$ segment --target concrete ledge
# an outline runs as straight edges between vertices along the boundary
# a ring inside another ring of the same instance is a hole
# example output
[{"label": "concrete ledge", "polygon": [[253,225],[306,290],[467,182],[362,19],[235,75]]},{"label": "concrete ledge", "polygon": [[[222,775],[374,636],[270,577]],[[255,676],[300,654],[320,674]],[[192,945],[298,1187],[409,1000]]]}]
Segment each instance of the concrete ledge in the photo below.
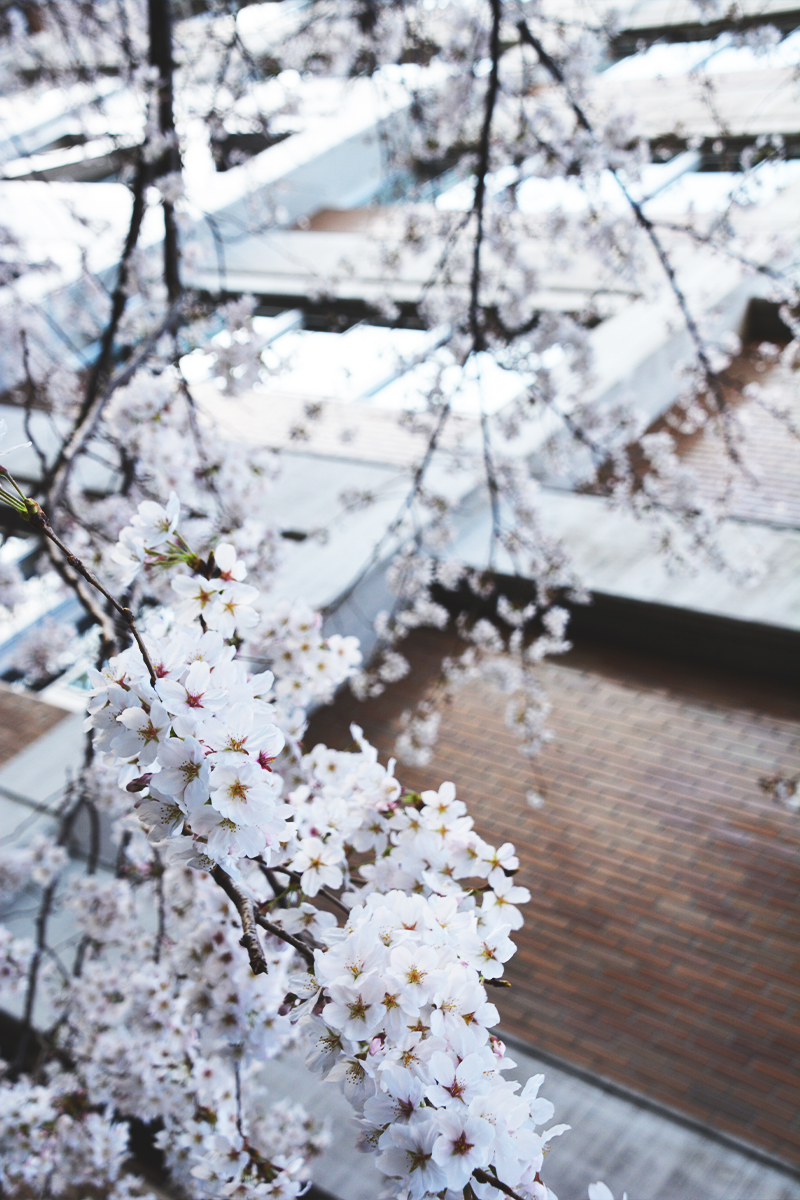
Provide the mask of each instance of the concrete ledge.
[{"label": "concrete ledge", "polygon": [[[568,637],[581,645],[590,641],[654,653],[715,667],[733,668],[737,671],[787,682],[794,682],[800,675],[800,634],[791,628],[735,618],[597,591],[592,591],[589,605],[572,604],[565,595],[558,599],[571,613]],[[434,598],[453,613],[465,611],[475,616],[495,616],[496,596],[482,602],[464,586],[454,593],[435,588]],[[525,579],[496,574],[498,590],[513,602],[522,605],[534,599],[533,585]]]},{"label": "concrete ledge", "polygon": [[598,592],[593,592],[590,606],[569,605],[571,615],[570,630],[574,639],[601,641],[628,648],[652,651],[712,666],[721,666],[790,682],[800,677],[800,635],[792,629]]}]

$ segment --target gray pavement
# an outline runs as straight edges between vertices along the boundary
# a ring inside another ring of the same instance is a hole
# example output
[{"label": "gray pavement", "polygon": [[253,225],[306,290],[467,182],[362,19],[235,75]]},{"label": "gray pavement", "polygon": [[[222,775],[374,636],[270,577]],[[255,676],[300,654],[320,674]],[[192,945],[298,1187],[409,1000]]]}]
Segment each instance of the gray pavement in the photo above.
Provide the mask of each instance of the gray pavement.
[{"label": "gray pavement", "polygon": [[[555,1104],[554,1123],[570,1123],[572,1130],[552,1142],[543,1167],[543,1178],[561,1200],[585,1200],[589,1184],[602,1178],[618,1200],[627,1192],[628,1200],[800,1200],[800,1171],[792,1176],[672,1119],[545,1062],[513,1046],[508,1049],[518,1067],[507,1076],[523,1081],[540,1072],[546,1076],[540,1092]],[[305,1068],[302,1053],[296,1052],[267,1064],[266,1075],[275,1098],[286,1096],[303,1103],[319,1119],[329,1121],[333,1135],[330,1148],[314,1163],[313,1178],[316,1185],[334,1200],[378,1200],[384,1182],[371,1157],[355,1149],[356,1126],[349,1106],[335,1083],[322,1082]]]}]

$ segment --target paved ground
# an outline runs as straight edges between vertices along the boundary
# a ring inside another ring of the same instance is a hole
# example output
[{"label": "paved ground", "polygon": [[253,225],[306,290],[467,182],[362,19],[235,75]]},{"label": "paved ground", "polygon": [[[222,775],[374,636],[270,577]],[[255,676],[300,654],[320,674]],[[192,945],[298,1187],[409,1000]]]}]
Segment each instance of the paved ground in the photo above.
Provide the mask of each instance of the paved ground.
[{"label": "paved ground", "polygon": [[[602,1178],[619,1200],[626,1191],[630,1200],[800,1200],[800,1178],[792,1177],[650,1111],[511,1047],[517,1067],[508,1076],[523,1081],[540,1071],[546,1076],[540,1092],[555,1104],[554,1122],[571,1124],[570,1132],[553,1140],[543,1168],[544,1178],[561,1200],[586,1200],[588,1184]],[[336,1084],[322,1083],[305,1069],[302,1054],[295,1053],[265,1064],[264,1073],[275,1098],[287,1095],[302,1102],[312,1114],[331,1123],[332,1145],[314,1164],[315,1200],[373,1200],[381,1194],[383,1179],[370,1156],[359,1153],[354,1146],[355,1123],[350,1108]]]},{"label": "paved ground", "polygon": [[[800,882],[797,853],[800,821],[772,805],[758,788],[759,777],[796,768],[798,722],[785,688],[624,654],[583,651],[541,669],[554,707],[551,723],[557,738],[534,765],[521,758],[503,721],[505,699],[487,687],[469,685],[445,708],[434,762],[425,771],[402,770],[402,779],[413,787],[453,778],[486,837],[516,842],[533,899],[509,974],[514,989],[499,996],[503,1024],[524,1040],[639,1091],[796,1164],[800,1159],[800,1035],[797,901]],[[391,751],[400,712],[436,675],[436,654],[447,650],[446,638],[425,632],[417,637],[411,685],[362,706],[349,699],[317,715],[308,740],[346,746],[348,722],[354,718],[387,756]],[[545,808],[534,811],[525,801],[531,787],[545,795]]]}]

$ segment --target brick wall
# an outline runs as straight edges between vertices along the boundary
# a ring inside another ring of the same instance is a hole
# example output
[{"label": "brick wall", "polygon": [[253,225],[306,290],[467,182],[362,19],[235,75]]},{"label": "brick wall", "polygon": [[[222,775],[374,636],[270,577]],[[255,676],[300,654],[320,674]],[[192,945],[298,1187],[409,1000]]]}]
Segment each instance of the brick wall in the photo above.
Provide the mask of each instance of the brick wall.
[{"label": "brick wall", "polygon": [[[406,785],[419,788],[452,778],[487,840],[516,842],[522,863],[521,879],[533,892],[516,956],[509,965],[511,992],[494,994],[504,1026],[531,1043],[621,1082],[795,1162],[800,1162],[800,1020],[798,819],[775,807],[757,787],[760,776],[796,769],[798,720],[787,688],[641,656],[591,648],[544,665],[540,674],[555,708],[550,722],[557,738],[533,764],[523,759],[504,723],[505,698],[486,685],[469,685],[444,706],[440,739],[430,768],[398,771]],[[453,648],[448,636],[424,631],[411,644],[414,670],[403,683],[378,700],[359,705],[348,696],[315,717],[307,739],[347,747],[349,721],[356,720],[387,757],[391,752],[401,710],[431,687],[441,655]],[[534,811],[524,798],[531,787],[545,795],[545,807]]]},{"label": "brick wall", "polygon": [[18,692],[0,681],[0,765],[25,748],[29,743],[45,733],[59,722],[66,714],[63,710],[39,700],[28,694]]}]

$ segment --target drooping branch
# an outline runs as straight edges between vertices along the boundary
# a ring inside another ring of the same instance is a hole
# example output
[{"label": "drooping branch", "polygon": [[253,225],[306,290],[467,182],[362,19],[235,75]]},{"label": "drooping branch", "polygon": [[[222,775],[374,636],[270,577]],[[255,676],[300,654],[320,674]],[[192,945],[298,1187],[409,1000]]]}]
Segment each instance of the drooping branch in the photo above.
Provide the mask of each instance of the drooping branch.
[{"label": "drooping branch", "polygon": [[268,973],[268,966],[258,936],[253,905],[244,892],[220,866],[216,866],[211,873],[212,878],[222,889],[237,909],[243,932],[239,943],[247,950],[251,968],[254,974]]},{"label": "drooping branch", "polygon": [[[171,174],[180,170],[180,158],[174,121],[174,87],[173,80],[175,65],[173,56],[171,0],[148,0],[149,38],[149,64],[158,71],[158,128],[164,144],[163,152],[156,164],[156,175]],[[164,249],[164,278],[170,302],[174,303],[181,293],[179,242],[173,202],[165,195],[162,206],[165,226]]]},{"label": "drooping branch", "polygon": [[313,969],[314,963],[313,951],[300,940],[266,919],[263,915],[256,913],[255,918],[258,925],[273,936],[293,947],[309,964]]},{"label": "drooping branch", "polygon": [[[614,166],[607,164],[608,169],[618,185],[638,224],[648,237],[666,277],[683,317],[709,390],[713,394],[718,412],[722,413],[727,406],[718,377],[712,366],[705,344],[684,292],[679,283],[673,266],[653,223],[644,212],[642,204],[633,197],[619,172]],[[598,146],[600,142],[583,108],[573,96],[561,66],[546,50],[524,19],[516,23],[522,42],[535,51],[542,65],[561,88],[580,128],[588,135],[594,145]],[[739,463],[740,457],[737,450],[726,437],[727,447],[734,461]]]},{"label": "drooping branch", "polygon": [[484,104],[484,115],[478,152],[477,177],[472,211],[476,219],[476,228],[473,246],[473,257],[470,290],[469,322],[473,351],[482,350],[482,332],[479,326],[479,305],[481,274],[481,254],[484,235],[484,212],[486,192],[486,183],[490,162],[491,127],[499,88],[500,33],[502,15],[502,0],[490,0],[492,12],[492,25],[490,37],[490,51],[491,65]]},{"label": "drooping branch", "polygon": [[[521,1196],[506,1184],[500,1180],[494,1175],[487,1172],[480,1168],[473,1169],[473,1178],[479,1183],[490,1186],[501,1192],[513,1200],[524,1200]],[[537,1173],[537,1181],[540,1179]]]},{"label": "drooping branch", "polygon": [[[151,685],[155,687],[156,679],[155,670],[138,628],[132,611],[119,602],[97,578],[64,544],[54,531],[44,511],[38,503],[28,499],[26,518],[33,527],[38,529],[48,540],[60,550],[70,568],[101,594],[126,623],[139,649],[150,676]],[[105,623],[100,621],[102,630]]]}]

